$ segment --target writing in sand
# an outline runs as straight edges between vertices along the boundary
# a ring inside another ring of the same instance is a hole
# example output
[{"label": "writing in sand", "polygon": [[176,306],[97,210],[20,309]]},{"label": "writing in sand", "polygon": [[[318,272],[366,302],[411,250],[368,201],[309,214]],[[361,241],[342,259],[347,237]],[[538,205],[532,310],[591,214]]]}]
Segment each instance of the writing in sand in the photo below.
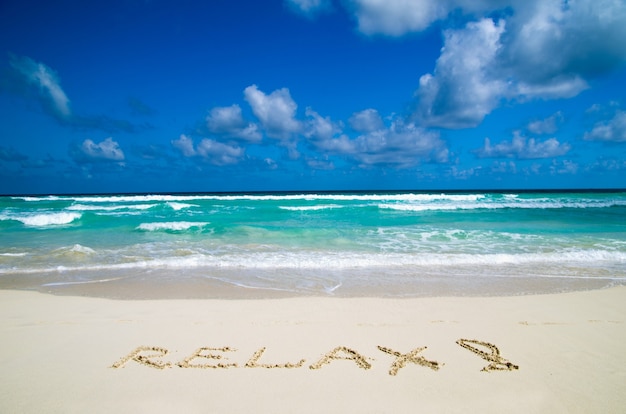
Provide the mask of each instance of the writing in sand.
[{"label": "writing in sand", "polygon": [[[165,348],[152,346],[139,346],[111,366],[114,368],[123,368],[128,362],[132,361],[151,368],[162,369],[174,367],[187,368],[222,369],[239,367],[238,362],[229,362],[228,354],[237,350],[230,347],[200,347],[190,355],[177,363],[168,362],[161,359],[170,352]],[[466,339],[459,339],[456,343],[489,363],[481,371],[519,370],[518,366],[503,358],[497,346],[488,342]],[[437,371],[441,366],[439,362],[428,360],[419,354],[428,347],[418,347],[405,353],[381,346],[377,346],[378,350],[394,358],[388,373],[392,376],[396,376],[399,370],[409,364],[419,365]],[[354,350],[344,346],[338,346],[325,354],[313,364],[309,365],[309,369],[316,370],[336,360],[343,360],[352,361],[358,368],[366,370],[371,368],[371,359]],[[265,368],[269,369],[288,368],[302,368],[307,360],[302,359],[297,362],[275,363],[261,363],[260,361],[266,349],[262,347],[255,352],[242,367],[249,368]]]}]

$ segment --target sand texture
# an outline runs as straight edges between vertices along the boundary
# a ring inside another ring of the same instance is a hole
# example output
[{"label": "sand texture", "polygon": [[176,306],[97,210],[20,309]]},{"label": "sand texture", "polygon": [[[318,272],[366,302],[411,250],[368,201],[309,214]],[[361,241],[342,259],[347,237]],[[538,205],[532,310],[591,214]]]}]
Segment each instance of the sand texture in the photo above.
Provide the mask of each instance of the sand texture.
[{"label": "sand texture", "polygon": [[140,412],[237,413],[279,412],[292,413],[409,413],[422,412],[469,413],[619,413],[626,407],[626,286],[594,291],[516,297],[383,299],[369,298],[299,298],[252,300],[116,300],[48,295],[34,292],[0,290],[0,367],[0,413],[136,413]]}]

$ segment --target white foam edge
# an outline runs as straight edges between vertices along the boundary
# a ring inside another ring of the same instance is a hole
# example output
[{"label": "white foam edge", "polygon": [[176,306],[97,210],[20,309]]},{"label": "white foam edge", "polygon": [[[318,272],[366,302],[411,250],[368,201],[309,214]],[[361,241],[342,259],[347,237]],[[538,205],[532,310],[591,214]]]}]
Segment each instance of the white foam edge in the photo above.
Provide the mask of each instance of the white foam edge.
[{"label": "white foam edge", "polygon": [[209,222],[199,222],[176,221],[172,222],[156,222],[142,223],[136,227],[137,230],[148,231],[184,231],[193,228],[201,228],[211,223]]},{"label": "white foam edge", "polygon": [[56,282],[45,283],[40,286],[47,287],[59,286],[72,285],[89,284],[100,283],[104,283],[123,279],[126,277],[116,277],[118,278],[98,279],[99,280],[80,281]]}]

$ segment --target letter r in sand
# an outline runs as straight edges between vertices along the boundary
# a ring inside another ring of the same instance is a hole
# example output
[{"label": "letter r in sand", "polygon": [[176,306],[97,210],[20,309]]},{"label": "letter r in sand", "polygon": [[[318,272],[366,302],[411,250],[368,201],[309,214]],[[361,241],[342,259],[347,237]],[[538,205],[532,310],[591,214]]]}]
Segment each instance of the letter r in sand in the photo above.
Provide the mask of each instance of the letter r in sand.
[{"label": "letter r in sand", "polygon": [[[158,347],[140,346],[111,366],[114,368],[121,368],[130,360],[132,360],[143,365],[154,368],[161,369],[167,368],[171,366],[171,363],[152,359],[165,356],[168,352],[167,349]],[[152,354],[144,355],[145,352],[152,352]]]}]

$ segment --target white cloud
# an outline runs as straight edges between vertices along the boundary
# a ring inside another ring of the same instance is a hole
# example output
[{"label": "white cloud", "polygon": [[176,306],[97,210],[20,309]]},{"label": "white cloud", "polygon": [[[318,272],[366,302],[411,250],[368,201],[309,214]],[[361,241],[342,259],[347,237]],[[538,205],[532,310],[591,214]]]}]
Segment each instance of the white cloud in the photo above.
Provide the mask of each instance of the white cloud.
[{"label": "white cloud", "polygon": [[626,49],[623,45],[623,40],[626,36],[626,2],[614,0],[547,1],[543,0],[525,1],[514,1],[515,14],[510,20],[511,31],[505,56],[513,67],[521,83],[528,85],[551,85],[554,89],[558,84],[563,84],[560,96],[574,95],[584,86],[582,78],[603,73],[617,65],[626,58]]},{"label": "white cloud", "polygon": [[491,172],[501,174],[517,174],[517,165],[512,161],[495,161],[491,167]]},{"label": "white cloud", "polygon": [[196,151],[194,148],[194,144],[192,139],[184,134],[181,134],[178,140],[171,141],[172,145],[176,148],[181,151],[182,154],[186,157],[191,157],[196,155]]},{"label": "white cloud", "polygon": [[263,161],[266,167],[271,170],[276,170],[278,167],[276,161],[270,158],[265,158]]},{"label": "white cloud", "polygon": [[584,140],[590,140],[612,142],[626,142],[626,111],[619,111],[609,120],[596,123],[591,131],[586,132],[584,135]]},{"label": "white cloud", "polygon": [[448,1],[414,0],[350,0],[347,5],[353,10],[358,22],[358,28],[362,33],[370,35],[375,34],[384,34],[394,36],[400,36],[408,32],[424,30],[435,21],[446,16],[449,12]]},{"label": "white cloud", "polygon": [[512,96],[521,100],[526,100],[535,98],[548,99],[570,98],[575,96],[589,87],[586,81],[578,75],[568,74],[558,75],[550,79],[547,79],[537,83],[530,83],[520,82],[512,90]]},{"label": "white cloud", "polygon": [[560,142],[553,137],[544,141],[538,141],[533,138],[529,139],[520,135],[520,131],[515,131],[511,141],[503,141],[493,146],[489,138],[485,138],[483,147],[474,152],[481,158],[504,158],[533,159],[557,157],[566,154],[571,148],[570,144]]},{"label": "white cloud", "polygon": [[210,139],[204,138],[198,145],[196,150],[198,154],[210,162],[217,165],[237,164],[245,151],[240,146],[233,146]]},{"label": "white cloud", "polygon": [[[466,1],[445,2],[448,11],[458,6],[466,13],[486,16],[499,10],[501,18],[494,21],[492,16],[467,23],[465,27],[444,31],[444,46],[433,73],[422,75],[417,93],[419,100],[416,115],[426,125],[450,128],[464,128],[478,125],[486,115],[505,101],[525,101],[533,99],[549,99],[570,98],[590,87],[587,80],[607,72],[626,60],[626,48],[622,45],[626,34],[626,2],[613,0],[581,0],[568,2],[552,0],[510,0],[506,2],[483,2],[471,8]],[[398,0],[386,6],[380,1],[379,5],[400,14],[402,10],[409,15],[414,6]],[[507,12],[503,6],[510,6]]]},{"label": "white cloud", "polygon": [[377,110],[369,108],[353,114],[349,120],[349,124],[355,131],[360,132],[366,133],[375,131],[384,127],[383,121],[379,114]]},{"label": "white cloud", "polygon": [[419,98],[418,117],[424,125],[451,128],[462,128],[476,125],[499,104],[499,100],[505,93],[507,85],[504,80],[493,77],[491,72],[500,46],[500,38],[505,29],[503,21],[496,23],[490,19],[483,19],[477,22],[470,22],[463,30],[449,30],[444,33],[445,45],[437,61],[434,75],[428,74],[422,76],[417,94]]},{"label": "white cloud", "polygon": [[325,154],[343,156],[350,160],[354,160],[364,167],[376,165],[391,165],[399,167],[407,167],[415,165],[421,162],[448,162],[448,150],[445,144],[439,137],[438,133],[420,128],[412,123],[406,124],[399,120],[394,120],[389,127],[376,130],[365,133],[353,139],[343,134],[332,136],[325,135],[311,136],[310,141],[315,148]]},{"label": "white cloud", "polygon": [[307,166],[314,169],[319,170],[333,170],[336,168],[335,167],[334,163],[326,159],[314,159],[310,158],[306,160]]},{"label": "white cloud", "polygon": [[490,113],[504,102],[572,98],[590,87],[589,80],[611,71],[626,60],[626,2],[620,0],[343,0],[340,4],[356,19],[359,31],[367,35],[401,36],[408,33],[424,31],[440,20],[448,30],[444,32],[444,47],[432,73],[425,74],[420,78],[416,116],[423,125],[448,128],[463,128],[476,126]]},{"label": "white cloud", "polygon": [[[444,31],[444,45],[433,74],[426,74],[421,77],[417,95],[419,103],[416,115],[425,125],[449,128],[463,128],[476,126],[494,109],[507,100],[552,99],[573,97],[589,87],[582,76],[586,71],[581,63],[578,71],[570,69],[572,56],[563,55],[558,49],[566,46],[559,44],[559,48],[547,43],[550,39],[546,38],[541,47],[541,59],[534,62],[525,56],[532,47],[523,42],[523,47],[518,46],[526,26],[519,22],[520,17],[513,17],[508,22],[502,19],[496,22],[489,18],[467,23],[465,28]],[[530,38],[528,44],[537,40]],[[550,50],[551,56],[545,50]],[[537,55],[531,57],[536,60]]]},{"label": "white cloud", "polygon": [[537,134],[550,134],[555,133],[558,129],[559,124],[563,123],[563,115],[560,111],[555,113],[549,117],[542,120],[533,121],[528,124],[527,129],[531,132]]},{"label": "white cloud", "polygon": [[550,169],[551,174],[576,174],[579,168],[578,164],[572,161],[566,160],[561,161],[553,160]]},{"label": "white cloud", "polygon": [[71,114],[68,97],[60,86],[60,81],[56,73],[46,65],[37,62],[28,57],[20,57],[12,56],[10,62],[11,66],[19,72],[25,79],[29,83],[37,86],[42,97],[48,104],[55,114],[62,117],[69,117]]},{"label": "white cloud", "polygon": [[482,171],[482,167],[478,166],[473,168],[464,169],[460,169],[456,166],[452,166],[447,173],[447,175],[451,176],[456,179],[462,180],[466,180],[476,176],[479,176]]},{"label": "white cloud", "polygon": [[225,144],[214,140],[205,138],[194,148],[194,144],[193,139],[182,133],[179,139],[171,142],[173,146],[179,150],[186,157],[200,156],[205,160],[216,165],[225,165],[238,163],[244,153],[244,149],[238,146]]},{"label": "white cloud", "polygon": [[256,124],[247,122],[243,118],[241,108],[236,104],[228,107],[217,107],[212,109],[206,119],[208,129],[213,133],[223,135],[230,138],[239,139],[250,142],[257,142],[263,139]]},{"label": "white cloud", "polygon": [[353,13],[357,21],[359,31],[368,35],[378,34],[392,36],[401,36],[408,33],[424,31],[434,23],[447,18],[452,12],[462,12],[471,16],[482,15],[511,6],[517,3],[523,4],[532,0],[344,0],[347,9]]},{"label": "white cloud", "polygon": [[302,127],[300,122],[295,119],[297,105],[291,97],[288,88],[277,89],[268,95],[258,89],[257,85],[251,85],[244,90],[244,98],[250,105],[254,114],[258,119],[269,137],[285,140],[291,139],[295,133],[300,132]]},{"label": "white cloud", "polygon": [[617,159],[613,158],[608,159],[604,158],[601,158],[596,161],[585,168],[586,171],[610,171],[614,172],[624,170],[626,170],[626,160]]},{"label": "white cloud", "polygon": [[90,139],[84,140],[80,148],[83,154],[92,159],[100,160],[123,161],[125,157],[123,152],[116,141],[109,137],[99,143],[96,143]]},{"label": "white cloud", "polygon": [[310,108],[306,108],[305,115],[310,118],[305,123],[306,127],[304,133],[305,137],[309,138],[313,137],[317,139],[324,140],[330,139],[334,136],[341,133],[341,126],[331,121],[330,117],[323,117]]},{"label": "white cloud", "polygon": [[331,0],[285,0],[285,3],[289,6],[294,10],[308,16],[311,16],[324,11],[329,10],[332,6]]}]

